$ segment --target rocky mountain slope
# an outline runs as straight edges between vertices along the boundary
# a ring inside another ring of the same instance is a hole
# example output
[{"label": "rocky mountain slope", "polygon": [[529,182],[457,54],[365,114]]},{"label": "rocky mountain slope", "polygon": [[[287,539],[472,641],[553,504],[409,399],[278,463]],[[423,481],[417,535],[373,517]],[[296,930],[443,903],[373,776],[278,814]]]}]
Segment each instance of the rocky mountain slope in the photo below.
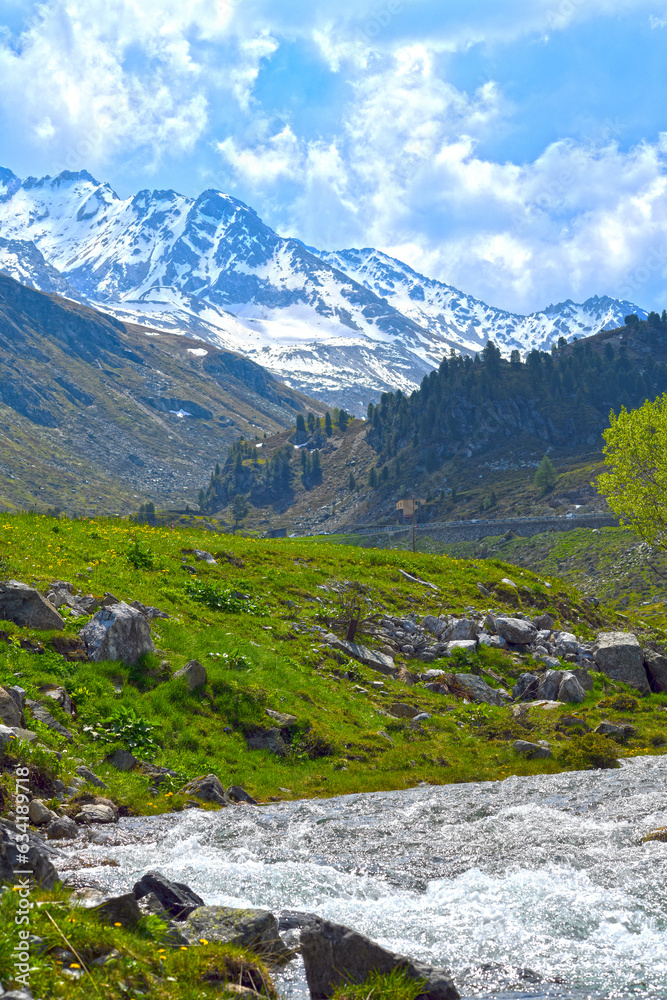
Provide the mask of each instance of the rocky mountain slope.
[{"label": "rocky mountain slope", "polygon": [[192,502],[204,478],[236,437],[271,434],[294,424],[297,413],[318,409],[316,404],[283,385],[251,360],[202,342],[123,323],[78,303],[30,289],[0,274],[0,505],[8,507],[36,504],[42,509],[50,505],[87,513],[135,509],[140,500],[152,499],[172,506]]},{"label": "rocky mountain slope", "polygon": [[0,268],[25,283],[93,303],[121,319],[200,337],[221,348],[236,350],[267,368],[288,384],[315,397],[360,413],[385,390],[412,391],[451,349],[475,353],[491,337],[505,350],[541,347],[556,336],[572,337],[618,324],[627,312],[645,313],[633,304],[593,298],[579,307],[569,301],[527,318],[496,310],[444,284],[423,277],[401,263],[373,250],[325,253],[274,233],[247,205],[215,190],[206,190],[194,200],[170,191],[142,191],[125,200],[85,171],[22,181],[5,168],[0,176]]}]

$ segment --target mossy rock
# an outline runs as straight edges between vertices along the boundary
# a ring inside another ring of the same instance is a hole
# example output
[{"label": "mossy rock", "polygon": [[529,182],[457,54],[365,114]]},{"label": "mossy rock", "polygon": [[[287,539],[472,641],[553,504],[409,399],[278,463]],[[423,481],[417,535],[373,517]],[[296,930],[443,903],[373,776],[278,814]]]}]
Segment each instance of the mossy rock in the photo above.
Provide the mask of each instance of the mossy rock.
[{"label": "mossy rock", "polygon": [[667,827],[663,828],[660,828],[645,835],[642,839],[642,843],[653,841],[667,842]]}]

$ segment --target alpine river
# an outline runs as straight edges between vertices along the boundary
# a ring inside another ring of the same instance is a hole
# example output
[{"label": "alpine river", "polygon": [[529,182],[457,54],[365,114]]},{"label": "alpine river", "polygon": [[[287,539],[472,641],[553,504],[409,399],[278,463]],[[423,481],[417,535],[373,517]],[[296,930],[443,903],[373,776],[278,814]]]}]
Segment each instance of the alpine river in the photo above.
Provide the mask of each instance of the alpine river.
[{"label": "alpine river", "polygon": [[[66,867],[113,890],[127,891],[141,874],[153,868],[190,885],[209,904],[313,911],[364,933],[393,950],[450,969],[462,996],[497,1000],[524,997],[593,1000],[624,998],[667,998],[667,842],[640,842],[644,833],[667,825],[667,758],[634,758],[618,769],[534,777],[511,777],[501,782],[420,787],[407,791],[277,803],[259,807],[244,805],[209,813],[197,809],[158,817],[121,820],[117,828],[95,829],[90,842],[70,847]],[[309,997],[299,959],[280,973],[277,982],[284,996],[294,1000]]]}]

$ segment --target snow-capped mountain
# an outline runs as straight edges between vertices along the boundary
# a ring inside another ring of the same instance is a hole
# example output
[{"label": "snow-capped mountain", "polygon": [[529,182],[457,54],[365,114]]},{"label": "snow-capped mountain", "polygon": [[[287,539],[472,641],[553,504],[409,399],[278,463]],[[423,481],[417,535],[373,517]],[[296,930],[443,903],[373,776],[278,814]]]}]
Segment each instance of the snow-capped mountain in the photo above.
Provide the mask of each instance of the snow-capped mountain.
[{"label": "snow-capped mountain", "polygon": [[341,270],[387,301],[400,312],[434,335],[455,341],[462,350],[479,351],[490,338],[505,352],[516,349],[524,353],[532,349],[549,349],[552,342],[562,336],[568,339],[592,335],[604,329],[613,329],[623,325],[625,316],[635,311],[644,320],[648,314],[632,303],[606,297],[591,297],[582,304],[566,301],[529,315],[516,314],[489,306],[449,285],[421,275],[407,265],[372,248],[328,252],[312,250],[319,257]]},{"label": "snow-capped mountain", "polygon": [[372,249],[322,252],[276,234],[245,204],[216,190],[206,190],[195,200],[170,191],[142,191],[125,200],[85,171],[22,181],[8,170],[0,168],[0,268],[28,285],[86,301],[125,320],[201,338],[221,347],[238,351],[272,371],[289,386],[359,413],[384,390],[413,390],[450,348],[474,353],[491,337],[505,350],[546,346],[556,336],[583,335],[618,323],[637,306],[608,299],[592,299],[580,306],[568,302],[525,318],[496,310],[444,284],[419,275],[404,264]]}]

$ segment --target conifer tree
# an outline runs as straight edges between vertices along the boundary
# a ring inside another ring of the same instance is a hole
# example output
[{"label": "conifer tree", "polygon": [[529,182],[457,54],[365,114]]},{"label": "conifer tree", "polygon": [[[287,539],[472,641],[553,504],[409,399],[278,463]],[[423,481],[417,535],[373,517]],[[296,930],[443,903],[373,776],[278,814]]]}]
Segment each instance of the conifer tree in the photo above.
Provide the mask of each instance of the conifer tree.
[{"label": "conifer tree", "polygon": [[538,468],[535,474],[534,481],[535,486],[545,492],[553,488],[557,478],[557,473],[549,457],[545,454],[542,459]]}]

